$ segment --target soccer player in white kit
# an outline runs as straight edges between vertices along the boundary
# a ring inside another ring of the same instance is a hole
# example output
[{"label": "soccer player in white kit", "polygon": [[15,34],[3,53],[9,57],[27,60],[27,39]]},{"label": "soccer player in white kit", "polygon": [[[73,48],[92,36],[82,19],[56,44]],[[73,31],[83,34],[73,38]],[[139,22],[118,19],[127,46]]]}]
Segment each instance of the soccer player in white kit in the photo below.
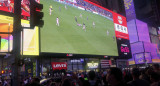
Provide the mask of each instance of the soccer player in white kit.
[{"label": "soccer player in white kit", "polygon": [[107,37],[109,35],[109,31],[107,29]]},{"label": "soccer player in white kit", "polygon": [[67,9],[67,6],[65,4],[65,9]]},{"label": "soccer player in white kit", "polygon": [[57,16],[56,21],[56,25],[60,26],[59,25],[59,18]]},{"label": "soccer player in white kit", "polygon": [[82,15],[81,12],[79,17],[82,18]]},{"label": "soccer player in white kit", "polygon": [[93,20],[93,28],[95,28],[95,22]]},{"label": "soccer player in white kit", "polygon": [[49,12],[50,16],[52,12],[52,6],[50,6],[49,8],[50,14]]}]

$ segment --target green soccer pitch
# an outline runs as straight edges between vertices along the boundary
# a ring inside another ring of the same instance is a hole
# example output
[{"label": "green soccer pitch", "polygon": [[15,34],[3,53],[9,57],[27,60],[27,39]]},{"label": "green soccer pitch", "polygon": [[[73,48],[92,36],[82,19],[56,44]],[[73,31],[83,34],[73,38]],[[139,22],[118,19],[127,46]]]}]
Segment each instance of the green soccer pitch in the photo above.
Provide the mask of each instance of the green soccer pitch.
[{"label": "green soccer pitch", "polygon": [[[83,10],[67,5],[67,9],[65,9],[65,4],[60,3],[52,0],[41,0],[41,2],[43,5],[43,10],[42,10],[44,13],[43,21],[44,19],[44,24],[43,28],[40,29],[41,47],[41,52],[56,53],[67,53],[78,54],[97,55],[103,55],[114,56],[118,56],[117,44],[116,39],[115,40],[112,38],[117,38],[115,36],[114,26],[113,21],[107,19],[99,15]],[[59,26],[56,25],[56,20],[57,16],[59,19]],[[51,16],[49,13],[49,9],[51,5],[52,7],[52,12]],[[77,18],[78,24],[81,24],[82,26],[78,26],[75,20],[75,15]],[[85,24],[86,30],[86,32],[83,28],[83,23]],[[95,29],[93,25],[93,24],[93,20],[95,23]],[[107,29],[109,33],[107,36]],[[82,14],[82,17],[80,17],[80,14]],[[88,21],[87,19],[88,16]]]}]

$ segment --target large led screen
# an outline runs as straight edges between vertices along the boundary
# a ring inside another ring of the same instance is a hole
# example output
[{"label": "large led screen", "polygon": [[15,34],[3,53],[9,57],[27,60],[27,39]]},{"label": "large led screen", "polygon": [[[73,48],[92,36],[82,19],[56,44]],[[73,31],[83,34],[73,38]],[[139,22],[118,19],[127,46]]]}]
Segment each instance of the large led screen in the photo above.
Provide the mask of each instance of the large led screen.
[{"label": "large led screen", "polygon": [[[23,27],[22,35],[21,39],[22,37],[21,41],[23,48],[21,47],[21,51],[23,49],[23,55],[39,55],[39,32],[38,27],[36,27],[33,29],[24,28],[24,27],[28,27],[30,26],[29,21],[25,20],[22,19],[21,22],[22,27]],[[13,38],[12,34],[13,30],[13,17],[2,15],[0,15],[0,52],[11,52],[13,49]]]},{"label": "large led screen", "polygon": [[[39,55],[39,31],[38,27],[33,28],[35,29],[31,29],[25,28],[23,30],[22,37],[23,55]],[[29,21],[25,20],[21,20],[22,26],[23,27],[29,27],[30,26]]]},{"label": "large led screen", "polygon": [[40,29],[41,39],[41,52],[60,53],[67,53],[80,54],[97,55],[101,55],[118,56],[117,44],[116,39],[115,33],[112,13],[106,10],[82,0],[41,0],[40,3],[44,6],[42,11],[44,12],[44,16],[43,18],[44,22],[44,26]]},{"label": "large led screen", "polygon": [[[14,13],[14,0],[0,0],[0,10],[12,13]],[[30,4],[29,0],[21,0],[21,12],[22,10],[21,14],[23,18],[24,19],[28,19],[26,18],[30,16],[30,10],[29,6]]]},{"label": "large led screen", "polygon": [[10,52],[12,50],[13,38],[12,34],[11,34],[13,31],[13,17],[6,16],[4,15],[0,15],[0,52]]}]

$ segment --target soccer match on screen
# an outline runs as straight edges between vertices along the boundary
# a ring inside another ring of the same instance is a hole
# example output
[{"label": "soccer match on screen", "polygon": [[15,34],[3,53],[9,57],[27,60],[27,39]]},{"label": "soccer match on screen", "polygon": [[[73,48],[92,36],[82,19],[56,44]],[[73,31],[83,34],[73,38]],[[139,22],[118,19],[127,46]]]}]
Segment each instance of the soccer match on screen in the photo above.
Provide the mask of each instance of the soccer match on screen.
[{"label": "soccer match on screen", "polygon": [[44,19],[44,24],[43,28],[40,29],[41,45],[41,50],[42,52],[67,53],[79,54],[98,55],[103,55],[118,56],[117,45],[115,34],[113,19],[113,17],[112,13],[108,11],[83,0],[42,0],[39,2],[43,4],[43,10],[44,14],[43,21]]}]

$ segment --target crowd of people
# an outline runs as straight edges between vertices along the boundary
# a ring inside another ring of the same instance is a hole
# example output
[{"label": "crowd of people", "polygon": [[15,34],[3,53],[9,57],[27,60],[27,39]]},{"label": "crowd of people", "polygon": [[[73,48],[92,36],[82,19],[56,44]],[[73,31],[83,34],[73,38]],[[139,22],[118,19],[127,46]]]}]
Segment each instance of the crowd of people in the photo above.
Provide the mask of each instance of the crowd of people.
[{"label": "crowd of people", "polygon": [[101,8],[89,3],[84,1],[85,0],[76,0],[77,4],[75,5],[85,8],[87,10],[88,10],[99,13],[100,14],[104,16],[112,18],[112,13],[109,12]]},{"label": "crowd of people", "polygon": [[70,1],[71,0],[60,0],[63,1],[68,4],[74,4],[74,6],[80,7],[84,8],[84,9],[92,12],[96,12],[101,15],[105,17],[112,18],[113,18],[113,17],[112,13],[101,8],[87,2],[83,0],[75,0],[76,2],[75,3]]},{"label": "crowd of people", "polygon": [[116,67],[112,67],[108,69],[107,70],[107,71],[100,72],[90,71],[87,73],[83,72],[81,73],[65,72],[64,70],[62,71],[58,71],[54,72],[53,76],[49,78],[46,79],[46,81],[40,83],[40,79],[38,78],[30,78],[22,80],[21,85],[19,86],[160,86],[160,69],[159,64],[155,64],[151,67],[146,67],[145,69],[135,68],[131,69],[133,70],[122,70]]},{"label": "crowd of people", "polygon": [[[29,76],[22,79],[21,78],[20,86],[160,86],[160,68],[159,64],[153,64],[153,66],[151,67],[147,67],[143,69],[138,68],[128,69],[120,69],[116,67],[112,67],[102,72],[89,71],[88,73],[86,72],[67,72],[64,70],[55,70],[51,76],[47,78],[41,77],[42,78],[33,77]],[[0,82],[0,86],[11,86],[11,82],[9,80],[1,79]]]}]

